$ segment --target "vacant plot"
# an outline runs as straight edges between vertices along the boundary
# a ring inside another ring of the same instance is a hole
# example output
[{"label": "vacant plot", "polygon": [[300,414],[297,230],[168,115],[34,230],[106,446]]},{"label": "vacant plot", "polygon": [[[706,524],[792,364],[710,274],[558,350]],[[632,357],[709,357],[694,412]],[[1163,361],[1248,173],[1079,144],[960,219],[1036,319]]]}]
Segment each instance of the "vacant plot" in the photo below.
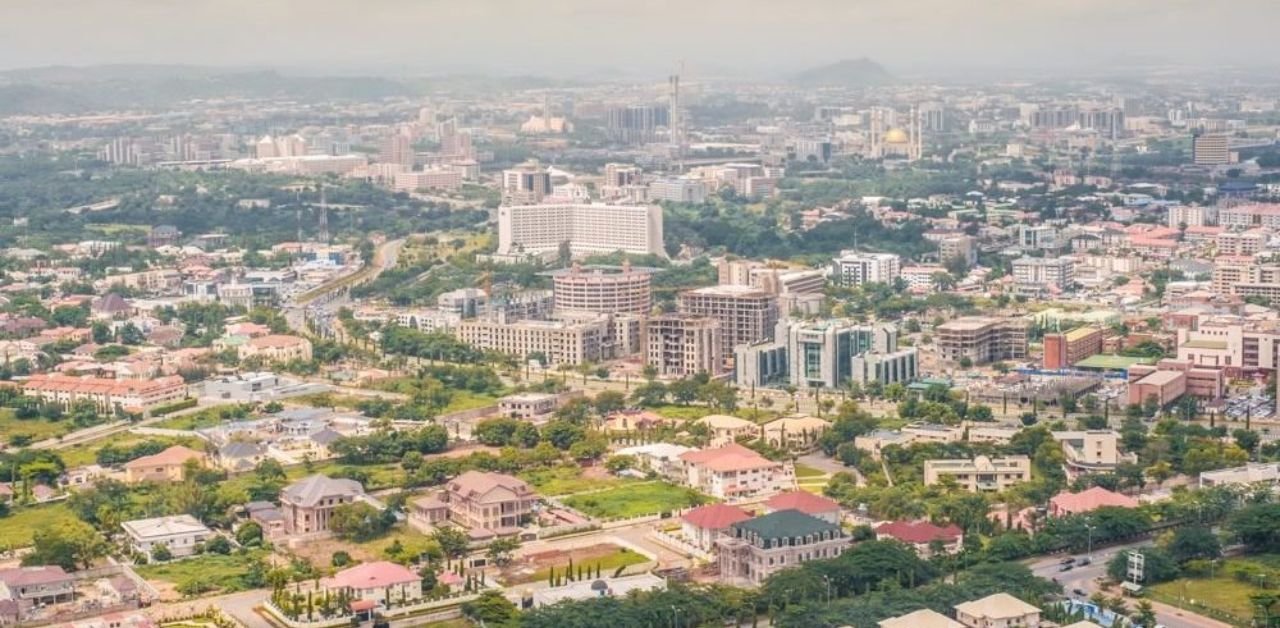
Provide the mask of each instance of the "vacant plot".
[{"label": "vacant plot", "polygon": [[223,417],[222,412],[234,406],[222,405],[203,409],[199,411],[169,418],[152,425],[157,428],[181,430],[193,430],[217,426],[230,420]]},{"label": "vacant plot", "polygon": [[32,442],[61,436],[73,430],[73,426],[70,420],[51,421],[43,418],[21,419],[16,418],[12,409],[6,408],[0,408],[0,443],[13,443],[15,437],[19,437],[18,442]]},{"label": "vacant plot", "polygon": [[145,579],[169,586],[158,587],[164,597],[180,596],[174,589],[188,582],[196,581],[211,587],[208,593],[226,593],[248,589],[242,578],[253,563],[265,557],[267,553],[263,549],[242,554],[221,555],[215,554],[207,554],[165,563],[140,565],[135,568],[138,574]]},{"label": "vacant plot", "polygon": [[696,491],[664,482],[643,482],[570,497],[564,500],[565,504],[595,518],[610,520],[627,518],[664,513],[705,503],[710,499]]},{"label": "vacant plot", "polygon": [[564,574],[572,564],[575,573],[580,566],[585,574],[589,570],[593,577],[598,568],[601,576],[611,575],[621,567],[648,562],[649,558],[630,549],[610,543],[602,543],[594,545],[570,550],[551,550],[528,555],[520,558],[504,569],[500,579],[508,585],[547,580],[553,567],[558,574]]},{"label": "vacant plot", "polygon": [[527,482],[543,495],[552,496],[568,495],[615,487],[631,482],[627,480],[611,477],[597,469],[586,470],[577,466],[559,466],[547,469],[537,469],[520,473],[519,477]]},{"label": "vacant plot", "polygon": [[430,537],[401,524],[387,534],[377,539],[358,543],[334,538],[321,539],[303,544],[291,550],[295,554],[309,560],[313,566],[324,567],[331,565],[334,553],[342,550],[350,556],[353,562],[369,562],[383,560],[396,560],[409,557],[414,558],[438,546]]},{"label": "vacant plot", "polygon": [[63,502],[14,508],[9,516],[0,519],[0,551],[30,546],[32,541],[32,535],[35,530],[49,527],[61,521],[76,518]]},{"label": "vacant plot", "polygon": [[1250,582],[1239,580],[1235,577],[1235,572],[1242,569],[1274,573],[1280,565],[1280,556],[1268,555],[1225,560],[1222,566],[1217,568],[1213,578],[1184,578],[1151,586],[1149,590],[1159,600],[1194,609],[1202,607],[1229,614],[1242,621],[1247,621],[1254,615],[1255,607],[1249,598],[1253,595],[1273,593],[1274,589],[1261,588]]},{"label": "vacant plot", "polygon": [[98,451],[109,444],[118,447],[125,447],[146,441],[156,441],[171,445],[182,445],[197,450],[203,450],[205,441],[196,436],[180,437],[133,434],[129,432],[119,432],[106,437],[57,451],[68,468],[87,465],[96,463]]}]

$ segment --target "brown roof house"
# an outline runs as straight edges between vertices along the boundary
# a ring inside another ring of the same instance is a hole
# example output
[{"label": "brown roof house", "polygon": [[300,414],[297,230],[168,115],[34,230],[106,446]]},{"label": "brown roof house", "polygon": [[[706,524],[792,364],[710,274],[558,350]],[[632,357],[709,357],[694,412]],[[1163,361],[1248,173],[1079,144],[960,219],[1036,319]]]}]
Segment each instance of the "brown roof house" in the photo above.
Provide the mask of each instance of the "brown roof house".
[{"label": "brown roof house", "polygon": [[204,453],[179,445],[174,445],[156,454],[135,459],[125,464],[126,478],[129,483],[148,481],[168,482],[175,481],[182,481],[184,477],[184,466],[188,460],[193,460],[202,466],[206,463],[207,457]]},{"label": "brown roof house", "polygon": [[[512,476],[496,473],[468,471],[451,480],[439,496],[420,499],[415,503],[411,521],[420,527],[433,525],[445,519],[468,530],[473,538],[479,539],[516,534],[533,514],[539,497],[527,483]],[[445,517],[440,516],[442,507],[448,511]]]}]

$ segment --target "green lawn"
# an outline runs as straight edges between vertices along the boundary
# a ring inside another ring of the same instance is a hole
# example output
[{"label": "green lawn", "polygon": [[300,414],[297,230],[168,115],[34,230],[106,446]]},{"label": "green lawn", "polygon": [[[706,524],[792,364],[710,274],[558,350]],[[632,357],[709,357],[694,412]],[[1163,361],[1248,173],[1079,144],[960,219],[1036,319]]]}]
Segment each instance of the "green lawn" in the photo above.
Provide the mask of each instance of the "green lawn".
[{"label": "green lawn", "polygon": [[546,469],[538,469],[521,472],[518,476],[527,482],[537,490],[540,494],[550,496],[567,495],[614,487],[629,483],[628,480],[613,478],[584,478],[582,468],[575,466],[559,466]]},{"label": "green lawn", "polygon": [[172,417],[156,423],[151,427],[179,430],[193,430],[216,426],[228,421],[219,414],[223,409],[231,406],[222,405],[206,408],[198,412]]},{"label": "green lawn", "polygon": [[483,394],[479,394],[463,390],[454,390],[450,402],[443,410],[440,414],[447,414],[492,406],[496,406],[498,397],[493,395]]},{"label": "green lawn", "polygon": [[25,420],[21,420],[16,418],[12,409],[6,408],[0,408],[0,442],[9,443],[14,436],[22,435],[30,438],[32,442],[64,435],[74,429],[70,420],[51,421],[39,417]]},{"label": "green lawn", "polygon": [[106,445],[125,446],[145,441],[158,441],[171,445],[180,444],[199,451],[203,450],[205,441],[195,436],[183,437],[178,437],[151,435],[140,435],[127,432],[119,432],[103,438],[56,451],[63,460],[66,466],[70,468],[96,463],[97,452]]},{"label": "green lawn", "polygon": [[167,582],[177,585],[193,579],[199,579],[215,586],[223,593],[246,589],[241,579],[251,564],[257,559],[266,556],[265,550],[255,550],[242,555],[234,553],[229,555],[206,554],[165,563],[140,565],[134,569],[143,579]]},{"label": "green lawn", "polygon": [[708,498],[690,489],[663,482],[644,482],[613,488],[598,492],[572,496],[564,500],[565,504],[591,516],[604,519],[620,519],[662,513],[707,502]]},{"label": "green lawn", "polygon": [[32,540],[32,535],[35,530],[49,527],[61,521],[73,519],[73,515],[63,501],[54,503],[24,507],[14,507],[10,515],[0,519],[0,549],[5,549],[30,546]]},{"label": "green lawn", "polygon": [[[1264,589],[1236,579],[1232,573],[1238,568],[1250,565],[1263,568],[1274,573],[1280,562],[1280,556],[1259,556],[1226,560],[1216,569],[1214,578],[1183,578],[1151,586],[1149,589],[1155,598],[1192,607],[1202,606],[1227,613],[1246,621],[1254,615],[1254,608],[1249,599],[1250,595],[1261,593],[1273,593],[1275,589]],[[1182,604],[1178,600],[1186,600],[1193,603]]]},{"label": "green lawn", "polygon": [[703,406],[693,406],[663,405],[650,408],[648,410],[667,418],[682,420],[696,420],[711,414],[716,414],[710,408]]},{"label": "green lawn", "polygon": [[[628,548],[620,548],[618,552],[594,559],[585,559],[580,562],[584,570],[589,569],[594,573],[598,564],[602,577],[610,576],[620,567],[649,562],[648,558]],[[529,575],[511,579],[507,584],[518,584],[528,582],[539,582],[546,581],[549,577],[552,566],[548,566]],[[568,560],[554,566],[558,573],[563,573],[568,565]]]},{"label": "green lawn", "polygon": [[819,469],[798,463],[794,465],[795,475],[798,480],[802,480],[808,478],[819,478],[827,475],[827,473]]}]

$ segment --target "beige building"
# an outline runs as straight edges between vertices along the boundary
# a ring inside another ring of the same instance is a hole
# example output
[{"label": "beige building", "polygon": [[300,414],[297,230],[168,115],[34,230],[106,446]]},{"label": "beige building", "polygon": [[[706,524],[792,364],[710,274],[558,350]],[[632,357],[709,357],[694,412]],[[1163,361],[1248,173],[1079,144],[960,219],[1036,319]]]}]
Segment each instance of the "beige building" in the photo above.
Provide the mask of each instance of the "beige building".
[{"label": "beige building", "polygon": [[552,278],[554,307],[557,312],[591,312],[605,314],[627,313],[647,316],[652,308],[651,269],[632,267],[628,262],[620,267],[594,266],[584,267],[576,263],[571,268],[548,272]]},{"label": "beige building", "polygon": [[242,361],[254,358],[259,358],[267,363],[284,363],[296,360],[306,362],[312,360],[312,346],[310,341],[305,338],[289,335],[274,334],[249,339],[237,347],[238,358]]},{"label": "beige building", "polygon": [[712,446],[736,441],[740,438],[754,438],[758,436],[759,426],[751,421],[728,415],[712,414],[699,419],[695,423],[705,425],[710,433]]},{"label": "beige building", "polygon": [[957,620],[968,628],[1039,628],[1041,610],[1007,593],[997,593],[981,599],[963,603],[955,606]]},{"label": "beige building", "polygon": [[683,484],[719,499],[730,500],[766,496],[794,489],[795,485],[794,465],[789,461],[780,462],[771,460],[748,448],[736,443],[731,443],[723,446],[687,452],[679,456],[683,466]]},{"label": "beige building", "polygon": [[126,481],[131,484],[145,481],[156,482],[181,482],[185,476],[185,467],[188,461],[193,461],[197,464],[203,466],[207,463],[207,457],[204,453],[176,444],[156,454],[141,457],[125,463]]},{"label": "beige building", "polygon": [[527,483],[512,476],[496,473],[469,471],[458,476],[448,483],[442,495],[448,506],[449,520],[472,531],[485,531],[492,534],[505,535],[516,533],[532,516],[539,497]]},{"label": "beige building", "polygon": [[609,357],[605,352],[609,335],[609,328],[605,321],[584,321],[580,322],[525,320],[509,323],[493,320],[472,319],[461,322],[456,329],[458,339],[479,350],[499,352],[525,359],[534,354],[542,354],[550,365],[575,365],[587,362],[598,362]]},{"label": "beige building", "polygon": [[992,459],[986,456],[977,456],[971,460],[961,459],[927,460],[924,464],[924,485],[934,485],[946,478],[952,478],[957,485],[971,492],[995,492],[1002,491],[1018,483],[1031,480],[1031,462],[1027,456],[1012,456]]},{"label": "beige building", "polygon": [[923,609],[903,615],[883,620],[877,623],[880,628],[965,628],[962,624],[942,614],[930,609]]},{"label": "beige building", "polygon": [[704,372],[714,377],[724,373],[724,354],[720,321],[714,318],[683,314],[665,314],[649,319],[646,330],[646,364],[655,368],[660,376],[682,377]]},{"label": "beige building", "polygon": [[816,417],[797,415],[777,419],[761,426],[761,434],[765,441],[774,447],[800,449],[805,449],[815,446],[818,440],[831,426],[830,422]]},{"label": "beige building", "polygon": [[661,207],[575,203],[503,206],[498,209],[498,256],[554,254],[566,243],[572,255],[610,254],[618,251],[640,255],[652,254],[665,257],[663,238],[663,220]]},{"label": "beige building", "polygon": [[966,357],[975,364],[983,364],[1003,360],[1026,359],[1028,322],[1023,318],[961,317],[944,323],[935,329],[935,341],[939,356],[944,360],[957,362]]},{"label": "beige building", "polygon": [[68,407],[80,401],[91,401],[100,412],[112,413],[117,406],[129,412],[141,412],[182,400],[187,397],[187,387],[181,376],[169,376],[146,380],[122,380],[85,377],[74,377],[58,374],[35,374],[22,382],[22,391],[24,395]]},{"label": "beige building", "polygon": [[1061,444],[1066,460],[1066,469],[1069,476],[1073,477],[1083,474],[1098,472],[1105,473],[1113,471],[1121,462],[1136,461],[1136,456],[1121,454],[1119,450],[1120,435],[1114,430],[1091,430],[1087,431],[1066,431],[1052,432],[1053,438]]},{"label": "beige building", "polygon": [[777,297],[763,289],[738,285],[723,285],[687,290],[679,294],[678,311],[683,314],[715,318],[720,322],[722,342],[726,357],[732,354],[733,348],[741,344],[751,344],[772,338],[779,316]]}]

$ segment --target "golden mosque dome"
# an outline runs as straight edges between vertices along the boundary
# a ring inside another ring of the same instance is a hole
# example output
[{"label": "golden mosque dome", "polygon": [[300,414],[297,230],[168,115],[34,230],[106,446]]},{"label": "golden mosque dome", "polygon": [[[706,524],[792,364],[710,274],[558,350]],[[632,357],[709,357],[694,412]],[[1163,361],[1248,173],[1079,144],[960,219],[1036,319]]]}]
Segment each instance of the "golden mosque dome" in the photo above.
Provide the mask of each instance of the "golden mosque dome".
[{"label": "golden mosque dome", "polygon": [[910,139],[907,133],[901,128],[890,128],[885,134],[883,139],[884,143],[895,144],[905,144],[910,142]]}]

